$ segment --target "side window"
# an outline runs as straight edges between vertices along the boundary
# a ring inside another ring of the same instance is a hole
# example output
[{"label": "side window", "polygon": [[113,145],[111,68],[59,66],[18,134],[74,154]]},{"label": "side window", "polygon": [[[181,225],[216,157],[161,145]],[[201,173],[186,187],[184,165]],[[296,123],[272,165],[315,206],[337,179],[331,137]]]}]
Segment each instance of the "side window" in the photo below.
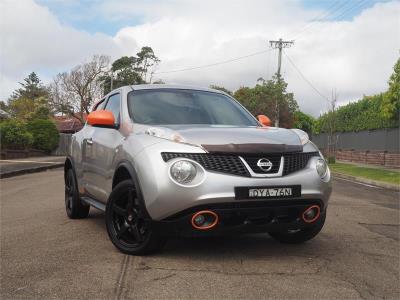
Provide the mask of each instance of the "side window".
[{"label": "side window", "polygon": [[119,123],[120,113],[120,94],[115,94],[111,96],[110,96],[104,109],[107,110],[111,111],[114,115],[114,117],[116,121],[116,123]]}]

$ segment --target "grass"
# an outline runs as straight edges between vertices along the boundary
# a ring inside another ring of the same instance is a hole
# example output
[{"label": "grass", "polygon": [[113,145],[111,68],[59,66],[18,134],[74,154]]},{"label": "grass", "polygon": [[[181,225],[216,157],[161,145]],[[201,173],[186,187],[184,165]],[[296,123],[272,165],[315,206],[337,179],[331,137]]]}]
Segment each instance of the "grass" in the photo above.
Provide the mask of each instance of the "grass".
[{"label": "grass", "polygon": [[359,166],[351,164],[341,163],[337,163],[337,162],[329,165],[330,169],[334,172],[342,173],[348,175],[365,178],[378,181],[400,185],[400,171],[394,170],[387,170],[369,167]]}]

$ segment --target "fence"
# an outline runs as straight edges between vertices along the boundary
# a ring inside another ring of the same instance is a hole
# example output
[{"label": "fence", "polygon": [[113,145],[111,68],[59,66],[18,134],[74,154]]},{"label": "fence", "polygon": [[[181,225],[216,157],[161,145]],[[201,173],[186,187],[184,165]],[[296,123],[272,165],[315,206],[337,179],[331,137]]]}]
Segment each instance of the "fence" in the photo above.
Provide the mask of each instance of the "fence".
[{"label": "fence", "polygon": [[67,153],[68,146],[70,145],[72,134],[60,133],[59,142],[59,143],[58,147],[54,150],[52,152],[53,155],[66,155]]},{"label": "fence", "polygon": [[[388,129],[384,129],[354,132],[337,133],[333,139],[337,141],[336,148],[336,158],[340,160],[350,161],[370,164],[391,166],[396,167],[400,167],[400,160],[399,139],[400,132],[399,128],[392,128]],[[327,150],[328,140],[328,134],[324,133],[317,135],[313,135],[312,140],[323,152]]]}]

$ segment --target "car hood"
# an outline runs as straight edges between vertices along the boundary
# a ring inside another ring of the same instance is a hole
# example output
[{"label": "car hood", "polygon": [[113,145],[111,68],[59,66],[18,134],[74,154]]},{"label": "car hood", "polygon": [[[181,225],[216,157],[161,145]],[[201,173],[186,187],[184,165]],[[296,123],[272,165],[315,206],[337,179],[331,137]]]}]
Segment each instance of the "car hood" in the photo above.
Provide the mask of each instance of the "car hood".
[{"label": "car hood", "polygon": [[184,139],[185,143],[200,145],[206,150],[211,153],[274,153],[297,152],[303,151],[303,147],[298,136],[294,131],[287,129],[271,127],[238,127],[216,126],[182,126],[174,125],[172,126],[164,126],[179,134]]}]

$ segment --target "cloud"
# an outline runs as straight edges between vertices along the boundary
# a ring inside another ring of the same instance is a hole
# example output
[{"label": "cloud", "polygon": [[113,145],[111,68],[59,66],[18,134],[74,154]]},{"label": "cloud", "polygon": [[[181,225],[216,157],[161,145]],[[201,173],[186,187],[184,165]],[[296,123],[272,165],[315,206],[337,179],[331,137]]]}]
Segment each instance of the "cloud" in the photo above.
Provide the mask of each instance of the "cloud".
[{"label": "cloud", "polygon": [[[99,2],[92,8],[97,16],[105,20],[131,20],[133,25],[140,19],[142,24],[121,28],[114,37],[101,34],[90,34],[63,24],[45,7],[28,0],[20,1],[4,0],[2,6],[2,25],[0,30],[2,42],[0,58],[2,62],[0,85],[2,99],[9,93],[12,81],[19,81],[32,70],[40,70],[48,74],[48,80],[55,72],[66,70],[96,53],[109,55],[115,58],[121,55],[134,55],[142,46],[150,45],[162,61],[158,69],[160,72],[213,63],[268,49],[268,41],[281,37],[289,39],[296,37],[295,45],[285,52],[307,79],[323,94],[329,96],[332,89],[336,87],[341,103],[361,98],[363,94],[372,94],[384,91],[395,61],[399,56],[400,40],[400,2],[377,3],[349,21],[334,21],[316,22],[303,29],[314,16],[322,14],[320,10],[305,9],[298,1],[199,1],[170,0],[164,1],[139,1],[115,0]],[[191,71],[171,73],[161,73],[155,76],[169,83],[176,83],[206,86],[212,84],[223,85],[233,90],[245,85],[254,85],[259,77],[269,78],[275,72],[277,63],[277,52],[272,50],[265,53],[230,63]],[[284,54],[282,72],[289,85],[288,90],[294,92],[301,109],[316,116],[326,109],[328,104],[302,78]]]},{"label": "cloud", "polygon": [[98,52],[117,54],[119,51],[112,38],[102,34],[91,34],[63,25],[46,7],[40,6],[32,1],[26,0],[15,1],[5,0],[1,2],[1,15],[0,34],[1,38],[0,55],[1,67],[0,98],[5,99],[11,92],[10,81],[14,81],[16,86],[29,72],[34,71],[45,74],[44,79],[49,79],[58,72],[67,70]]}]

